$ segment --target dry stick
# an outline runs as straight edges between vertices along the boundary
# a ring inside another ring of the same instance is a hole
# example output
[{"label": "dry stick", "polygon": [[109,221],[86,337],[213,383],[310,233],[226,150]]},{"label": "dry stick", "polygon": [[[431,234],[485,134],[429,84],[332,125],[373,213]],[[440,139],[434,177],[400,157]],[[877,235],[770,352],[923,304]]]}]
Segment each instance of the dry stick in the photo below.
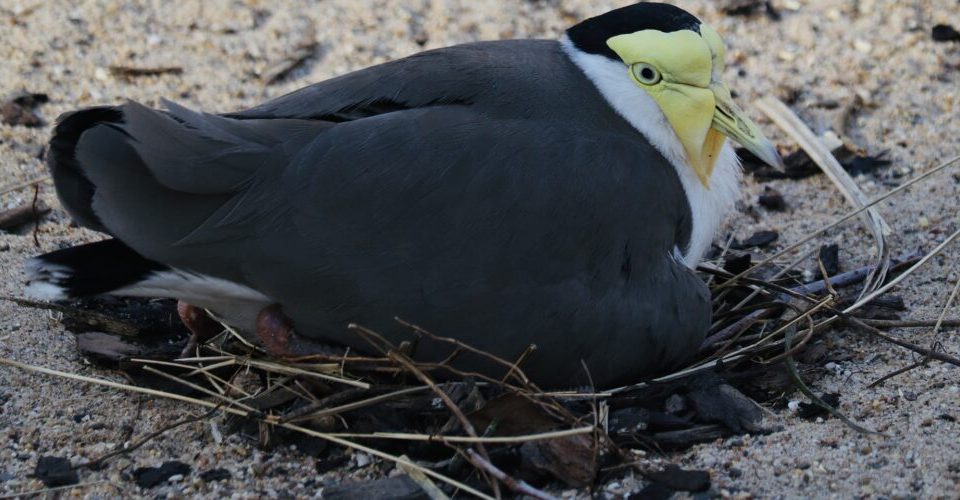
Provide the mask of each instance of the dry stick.
[{"label": "dry stick", "polygon": [[[405,321],[395,316],[395,321],[419,334],[439,342],[444,342],[483,357],[501,365],[512,371],[513,378],[521,383],[523,387],[518,387],[478,373],[460,371],[448,365],[440,365],[436,367],[444,369],[458,375],[474,377],[494,384],[532,402],[552,414],[557,414],[564,419],[572,422],[578,420],[559,404],[553,404],[540,400],[536,396],[545,393],[535,384],[529,380],[523,371],[512,363],[488,352],[478,349],[453,338],[438,336],[419,326]],[[420,363],[419,367],[432,366],[426,363]],[[508,375],[512,374],[508,370]]]},{"label": "dry stick", "polygon": [[[898,284],[931,259],[943,251],[946,247],[960,236],[960,230],[957,230],[948,237],[927,254],[894,279],[858,300],[857,302],[842,311],[847,314],[858,309],[886,292],[890,289]],[[833,322],[832,318],[827,320],[827,322]]]},{"label": "dry stick", "polygon": [[925,358],[918,362],[916,362],[896,370],[883,376],[866,386],[868,388],[872,388],[877,386],[892,378],[927,364],[929,359],[925,357]]},{"label": "dry stick", "polygon": [[534,498],[545,500],[553,500],[557,498],[533,487],[521,480],[517,480],[508,475],[489,461],[482,457],[472,450],[468,449],[466,452],[466,458],[476,467],[488,472],[512,490],[517,493],[530,496]]},{"label": "dry stick", "polygon": [[32,221],[49,212],[51,209],[41,202],[25,203],[14,208],[0,211],[0,230],[5,230],[12,229]]},{"label": "dry stick", "polygon": [[36,178],[30,180],[0,188],[0,196],[14,191],[33,186],[40,183],[52,180],[52,179],[49,175],[46,175]]},{"label": "dry stick", "polygon": [[[242,417],[255,418],[258,416],[236,408],[226,407],[204,400],[167,392],[80,375],[22,363],[4,358],[0,358],[0,364],[17,368],[27,371],[129,391],[186,402],[215,409]],[[478,497],[492,500],[493,498],[474,488],[448,477],[409,461],[393,455],[331,435],[288,423],[276,423],[277,426],[326,440],[336,444],[367,453],[398,464],[402,463],[421,471],[430,476]]]},{"label": "dry stick", "polygon": [[384,439],[405,441],[434,442],[466,444],[513,444],[529,442],[550,440],[591,433],[597,429],[593,426],[584,426],[571,429],[533,434],[509,436],[482,436],[474,437],[391,432],[357,433],[328,433],[328,435],[344,438],[365,439]]},{"label": "dry stick", "polygon": [[942,322],[938,320],[919,320],[913,319],[895,320],[871,319],[859,318],[862,322],[871,326],[879,328],[921,328],[932,327],[939,323],[944,327],[960,327],[960,318],[944,319]]},{"label": "dry stick", "polygon": [[483,499],[494,500],[494,498],[463,483],[419,465],[409,460],[374,449],[336,436],[288,423],[278,423],[277,426],[302,433],[319,438],[387,460],[394,462],[399,466],[412,467],[435,479],[437,479],[478,497]]},{"label": "dry stick", "polygon": [[836,227],[863,213],[868,209],[927,178],[948,168],[960,161],[960,154],[942,163],[930,170],[880,196],[876,197],[864,206],[846,214],[833,222],[814,231],[778,252],[764,259],[731,278],[728,282],[717,285],[717,288],[724,288],[733,285],[738,279],[748,275],[756,269],[767,264],[812,240],[819,235]]},{"label": "dry stick", "polygon": [[[875,268],[875,266],[869,265],[853,270],[835,275],[826,280],[821,279],[807,284],[792,288],[790,289],[797,293],[805,295],[814,295],[825,292],[829,287],[840,288],[852,285],[858,283],[867,277]],[[896,271],[907,265],[912,264],[924,256],[919,250],[890,259],[889,270]]]},{"label": "dry stick", "polygon": [[[841,420],[844,424],[853,429],[864,434],[883,435],[882,433],[864,428],[847,417],[837,409],[828,404],[819,397],[802,381],[792,356],[786,356],[785,363],[797,388],[813,402],[817,405],[829,412],[833,416]],[[785,331],[785,349],[790,352],[793,332],[792,328]],[[816,327],[811,318],[809,327],[811,337]]]},{"label": "dry stick", "polygon": [[40,495],[62,491],[88,487],[105,483],[111,486],[116,487],[111,480],[100,480],[90,482],[47,488],[38,490],[21,492],[10,494],[0,495],[0,500],[13,499],[22,499]]},{"label": "dry stick", "polygon": [[221,401],[221,404],[234,405],[253,414],[260,414],[259,410],[255,408],[217,393],[199,385],[167,373],[156,369],[148,365],[142,365],[141,368],[145,371],[149,372],[184,385]]},{"label": "dry stick", "polygon": [[[419,334],[436,341],[448,343],[464,349],[474,354],[477,354],[503,366],[509,370],[514,370],[514,364],[504,359],[485,351],[473,347],[453,338],[447,337],[442,337],[432,333],[425,329],[415,324],[410,323],[398,317],[394,317],[395,321]],[[516,370],[511,373],[523,384],[534,390],[537,390],[521,370]]]},{"label": "dry stick", "polygon": [[[418,484],[428,497],[432,500],[449,500],[449,497],[441,490],[435,484],[429,477],[417,469],[407,466],[403,463],[398,463],[397,467],[409,476],[412,480]],[[399,457],[408,461],[410,459],[405,455]]]},{"label": "dry stick", "polygon": [[758,99],[757,105],[765,114],[785,132],[796,140],[801,147],[829,178],[853,207],[867,209],[860,217],[871,232],[876,242],[877,250],[876,271],[869,276],[859,297],[863,296],[880,286],[885,279],[889,254],[889,248],[886,243],[886,238],[892,231],[875,207],[869,206],[867,197],[849,174],[843,168],[832,154],[795,113],[781,101],[772,97]]},{"label": "dry stick", "polygon": [[[475,439],[478,436],[473,426],[458,406],[454,403],[450,397],[435,384],[432,379],[419,369],[404,355],[396,351],[389,351],[388,356],[407,370],[429,387],[441,399],[448,409],[460,422],[465,432]],[[489,457],[482,443],[477,443],[477,448],[485,459],[489,461]],[[497,498],[501,497],[496,481],[491,481],[491,486]]]},{"label": "dry stick", "polygon": [[864,332],[915,352],[939,361],[951,364],[960,367],[960,358],[952,356],[916,345],[890,336],[877,328],[863,322],[859,319],[848,315],[844,315],[840,312],[843,318],[849,324]]},{"label": "dry stick", "polygon": [[520,370],[520,367],[530,354],[532,354],[537,348],[536,344],[530,344],[520,355],[515,363],[514,362],[508,371],[501,379],[501,383],[506,383],[512,374],[518,373],[521,378],[525,379],[525,377]]},{"label": "dry stick", "polygon": [[[953,288],[934,326],[931,334],[932,338],[929,352],[935,352],[938,345],[937,338],[941,328],[947,312],[953,303],[960,289],[960,279],[958,279]],[[867,386],[872,387],[901,374],[921,366],[927,365],[932,358],[929,353],[924,355],[922,360],[907,367],[899,369],[882,377]]]},{"label": "dry stick", "polygon": [[324,408],[314,412],[310,409],[306,412],[294,415],[287,415],[282,418],[281,421],[297,422],[315,419],[320,417],[342,413],[377,404],[391,400],[397,397],[421,391],[428,390],[429,386],[419,386],[400,390],[330,408]]},{"label": "dry stick", "polygon": [[127,454],[139,448],[150,441],[169,431],[184,425],[197,422],[208,419],[221,410],[219,407],[213,409],[206,413],[198,416],[194,416],[182,419],[147,435],[133,443],[129,446],[106,454],[98,458],[72,467],[72,469],[77,470],[86,468],[91,469],[96,469],[103,465],[107,460],[117,456]]},{"label": "dry stick", "polygon": [[168,392],[115,382],[109,380],[75,374],[22,363],[4,358],[0,358],[0,364],[17,368],[24,370],[68,379],[83,382],[96,384],[118,389],[131,391],[158,397],[162,397],[195,404],[211,408],[218,408],[225,412],[244,417],[249,417],[250,413],[243,410],[227,407],[221,408],[221,404]]}]

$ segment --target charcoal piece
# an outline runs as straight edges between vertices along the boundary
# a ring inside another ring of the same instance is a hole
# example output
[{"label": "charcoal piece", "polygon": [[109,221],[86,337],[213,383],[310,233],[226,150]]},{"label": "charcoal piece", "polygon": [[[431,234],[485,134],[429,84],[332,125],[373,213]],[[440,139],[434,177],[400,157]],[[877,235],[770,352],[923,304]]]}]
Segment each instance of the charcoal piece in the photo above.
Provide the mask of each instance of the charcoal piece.
[{"label": "charcoal piece", "polygon": [[[812,403],[801,402],[797,412],[798,417],[808,420],[813,420],[819,417],[824,417],[829,415],[829,411],[816,403]],[[840,395],[837,393],[829,393],[820,396],[820,399],[825,403],[834,408],[838,407],[840,400]]]},{"label": "charcoal piece", "polygon": [[746,239],[742,241],[735,240],[731,245],[731,248],[737,250],[743,250],[753,248],[760,248],[765,247],[776,241],[779,237],[779,233],[771,230],[763,230],[755,233]]},{"label": "charcoal piece", "polygon": [[223,468],[215,468],[203,472],[198,475],[202,480],[206,482],[210,482],[230,479],[232,477],[230,472]]},{"label": "charcoal piece", "polygon": [[787,206],[782,194],[777,190],[769,186],[765,186],[763,194],[760,194],[758,198],[758,203],[765,208],[772,211],[784,211]]},{"label": "charcoal piece", "polygon": [[824,245],[819,248],[818,255],[819,260],[823,263],[823,268],[826,272],[828,276],[823,276],[818,266],[816,274],[820,276],[821,280],[837,274],[841,272],[839,261],[839,244],[831,244],[829,245]]},{"label": "charcoal piece", "polygon": [[176,475],[188,475],[191,471],[191,467],[184,463],[177,461],[166,461],[159,467],[144,467],[134,470],[133,475],[136,482],[141,488],[152,488],[166,481],[170,478]]},{"label": "charcoal piece", "polygon": [[952,26],[944,24],[938,24],[933,27],[931,33],[933,41],[940,42],[960,42],[960,33]]},{"label": "charcoal piece", "polygon": [[322,493],[323,498],[330,500],[363,500],[375,498],[379,499],[412,500],[429,499],[428,495],[409,477],[404,475],[371,481],[359,482],[348,482],[325,487]]},{"label": "charcoal piece", "polygon": [[646,474],[646,478],[654,483],[659,484],[676,491],[697,492],[705,491],[710,488],[711,482],[710,476],[707,471],[697,470],[685,470],[674,464],[669,464],[661,471]]},{"label": "charcoal piece", "polygon": [[34,471],[33,476],[40,480],[46,487],[50,488],[77,484],[79,480],[76,470],[72,466],[69,460],[63,457],[47,456],[41,456],[38,461]]}]

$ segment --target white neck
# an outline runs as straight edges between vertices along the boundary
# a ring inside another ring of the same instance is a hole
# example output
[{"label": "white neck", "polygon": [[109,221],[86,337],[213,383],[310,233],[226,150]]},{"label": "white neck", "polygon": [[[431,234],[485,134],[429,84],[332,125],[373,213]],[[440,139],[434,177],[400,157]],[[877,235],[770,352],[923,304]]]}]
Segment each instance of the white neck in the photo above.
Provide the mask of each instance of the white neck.
[{"label": "white neck", "polygon": [[563,50],[594,84],[613,109],[644,136],[675,168],[685,192],[691,210],[692,220],[691,236],[687,248],[682,250],[684,263],[692,268],[697,265],[710,245],[716,232],[724,217],[732,208],[739,197],[740,163],[729,141],[725,142],[717,159],[707,189],[698,179],[693,168],[689,165],[682,144],[654,99],[636,85],[628,76],[627,69],[623,64],[599,55],[585,53],[576,48],[565,34],[560,41]]}]

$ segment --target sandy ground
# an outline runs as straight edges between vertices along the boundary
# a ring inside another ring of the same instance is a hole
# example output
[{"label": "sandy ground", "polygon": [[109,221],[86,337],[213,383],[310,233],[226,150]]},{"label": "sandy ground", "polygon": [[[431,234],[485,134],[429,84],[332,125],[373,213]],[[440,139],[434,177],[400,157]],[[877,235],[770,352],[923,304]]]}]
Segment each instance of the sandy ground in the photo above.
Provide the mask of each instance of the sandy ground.
[{"label": "sandy ground", "polygon": [[[231,111],[348,71],[431,48],[475,40],[521,37],[554,37],[573,21],[627,3],[619,1],[291,0],[278,4],[259,0],[171,1],[53,1],[1,0],[0,15],[0,95],[20,90],[47,93],[51,100],[37,111],[48,124],[70,108],[134,99],[155,106],[163,96],[208,111]],[[874,1],[776,0],[784,19],[724,16],[709,0],[676,2],[719,29],[730,47],[727,79],[741,103],[785,152],[794,146],[748,105],[763,94],[792,99],[792,106],[818,133],[829,129],[848,136],[870,152],[888,151],[894,166],[856,179],[868,195],[880,194],[959,152],[960,122],[955,111],[960,94],[960,43],[932,43],[930,29],[939,22],[960,25],[960,6],[955,0]],[[699,446],[674,458],[689,467],[710,469],[715,493],[764,497],[959,497],[960,485],[960,370],[936,362],[869,389],[867,383],[914,360],[910,353],[846,331],[834,331],[821,338],[832,346],[814,385],[818,391],[841,391],[843,412],[888,437],[857,436],[835,419],[808,423],[783,410],[770,415],[769,423],[785,430],[766,436],[745,436]],[[0,368],[0,495],[41,489],[41,482],[28,477],[40,455],[60,455],[80,463],[188,414],[192,409],[163,401],[143,401],[126,393]],[[313,460],[290,449],[264,453],[232,436],[217,444],[207,423],[197,423],[172,432],[97,472],[84,471],[73,494],[94,496],[312,496],[339,477],[339,472],[317,475]],[[785,194],[790,210],[777,214],[755,206],[764,185],[747,178],[738,212],[731,217],[727,231],[741,238],[761,228],[781,231],[780,245],[795,240],[850,209],[823,176],[799,181],[768,182]],[[956,201],[960,195],[960,168],[926,181],[880,206],[895,232],[890,241],[896,254],[920,247],[929,249],[958,226]],[[72,337],[47,315],[0,301],[0,356],[61,370],[116,379],[115,375],[92,368],[77,355]],[[38,248],[27,230],[17,234],[0,233],[0,294],[20,295],[22,260],[36,253],[98,237],[73,227],[59,207],[41,225]],[[906,300],[911,318],[936,318],[957,278],[960,252],[954,245],[895,291]],[[50,129],[2,125],[0,129],[0,189],[45,174],[39,156]],[[841,264],[848,269],[868,262],[871,249],[868,234],[854,220],[818,239],[841,243]],[[194,472],[181,481],[142,491],[128,479],[134,467],[158,465],[168,459],[193,464]],[[285,80],[266,86],[258,76],[312,33],[320,44],[314,56]],[[109,65],[183,66],[183,74],[124,79],[110,74]],[[358,477],[381,475],[393,467],[354,456],[348,467]],[[198,473],[214,467],[227,468],[233,479],[208,484],[198,479]],[[0,207],[16,206],[32,196],[32,188],[0,194]],[[946,353],[960,354],[956,329],[946,329],[938,336]],[[895,332],[900,337],[926,345],[932,340],[929,329]],[[607,497],[639,487],[641,480],[608,486]],[[42,185],[41,198],[58,207],[50,186]]]}]

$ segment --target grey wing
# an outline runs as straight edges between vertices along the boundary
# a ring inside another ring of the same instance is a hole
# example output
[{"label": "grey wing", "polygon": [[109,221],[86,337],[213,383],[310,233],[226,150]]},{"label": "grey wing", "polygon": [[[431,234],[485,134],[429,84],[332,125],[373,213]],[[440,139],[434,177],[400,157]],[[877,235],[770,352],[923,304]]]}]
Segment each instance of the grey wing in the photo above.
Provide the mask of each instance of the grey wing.
[{"label": "grey wing", "polygon": [[[703,287],[689,271],[669,258],[687,212],[682,191],[671,166],[644,140],[567,121],[488,118],[469,106],[445,105],[387,113],[342,123],[294,119],[239,120],[174,109],[167,115],[132,104],[123,107],[123,120],[95,126],[82,134],[75,156],[95,189],[90,206],[106,230],[146,257],[172,266],[245,284],[283,305],[301,333],[357,345],[357,339],[344,328],[348,322],[363,322],[398,340],[406,334],[395,327],[394,316],[413,319],[484,349],[512,357],[531,343],[547,345],[560,339],[573,347],[562,352],[587,359],[613,348],[592,370],[625,373],[609,359],[630,363],[676,358],[684,343],[671,342],[656,350],[657,331],[685,328],[683,304],[703,302]],[[624,346],[643,346],[649,359],[630,353]],[[698,322],[695,334],[676,333],[689,340],[703,333]],[[492,331],[511,331],[517,335],[488,335]],[[599,342],[600,335],[611,335],[611,342]]]}]

